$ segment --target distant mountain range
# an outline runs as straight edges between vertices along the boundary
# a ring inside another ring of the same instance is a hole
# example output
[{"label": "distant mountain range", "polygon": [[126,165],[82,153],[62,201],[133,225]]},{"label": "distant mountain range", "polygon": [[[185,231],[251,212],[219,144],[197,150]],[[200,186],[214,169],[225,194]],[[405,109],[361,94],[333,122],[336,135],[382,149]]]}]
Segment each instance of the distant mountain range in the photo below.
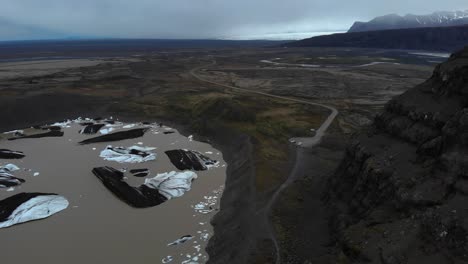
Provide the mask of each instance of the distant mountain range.
[{"label": "distant mountain range", "polygon": [[460,49],[468,45],[468,24],[461,26],[424,28],[399,29],[361,32],[346,33],[320,36],[284,44],[285,47],[353,47],[368,48],[399,49],[427,50],[453,52]]},{"label": "distant mountain range", "polygon": [[464,11],[446,12],[437,12],[427,15],[416,15],[410,14],[403,16],[392,14],[378,17],[368,22],[355,22],[349,30],[348,33],[357,32],[396,29],[412,28],[435,27],[439,27],[463,25],[468,24],[468,10]]}]

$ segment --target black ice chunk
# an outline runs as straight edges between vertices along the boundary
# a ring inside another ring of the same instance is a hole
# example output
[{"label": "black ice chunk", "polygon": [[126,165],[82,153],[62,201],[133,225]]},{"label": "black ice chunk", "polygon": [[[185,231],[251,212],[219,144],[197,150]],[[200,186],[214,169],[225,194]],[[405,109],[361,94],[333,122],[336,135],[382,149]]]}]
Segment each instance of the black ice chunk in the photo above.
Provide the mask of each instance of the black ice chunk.
[{"label": "black ice chunk", "polygon": [[131,139],[141,137],[144,135],[147,130],[147,128],[137,128],[139,129],[134,129],[125,131],[121,131],[104,135],[92,138],[79,142],[79,144],[83,144],[81,145],[88,144],[102,142],[107,142],[118,141],[127,139]]},{"label": "black ice chunk", "polygon": [[171,150],[165,152],[168,157],[175,167],[180,170],[193,170],[200,171],[207,170],[209,166],[215,165],[218,162],[209,158],[196,151],[184,150]]},{"label": "black ice chunk", "polygon": [[26,135],[12,138],[7,139],[9,140],[25,139],[32,138],[36,138],[53,137],[62,137],[64,134],[64,132],[60,131],[53,130],[43,133],[30,135]]},{"label": "black ice chunk", "polygon": [[6,149],[0,149],[0,159],[20,159],[24,157],[25,157],[24,153],[20,151],[13,151]]},{"label": "black ice chunk", "polygon": [[101,128],[105,126],[105,124],[88,124],[90,125],[86,125],[86,127],[79,132],[82,134],[96,134]]},{"label": "black ice chunk", "polygon": [[131,173],[134,175],[132,176],[139,177],[145,177],[149,175],[149,170],[147,169],[134,169],[130,170],[130,174]]},{"label": "black ice chunk", "polygon": [[167,201],[167,198],[160,194],[158,190],[144,185],[137,187],[133,187],[129,185],[124,180],[124,175],[122,172],[110,167],[99,167],[92,170],[92,171],[99,180],[103,183],[105,187],[113,193],[117,197],[131,206],[138,208],[146,208],[155,206]]}]

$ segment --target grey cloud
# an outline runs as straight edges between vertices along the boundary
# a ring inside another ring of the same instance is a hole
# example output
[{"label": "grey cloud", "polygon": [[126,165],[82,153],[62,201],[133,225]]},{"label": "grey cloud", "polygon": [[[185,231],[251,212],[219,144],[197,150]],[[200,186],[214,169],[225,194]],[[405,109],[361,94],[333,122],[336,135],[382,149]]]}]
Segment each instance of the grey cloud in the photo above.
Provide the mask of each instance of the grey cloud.
[{"label": "grey cloud", "polygon": [[247,35],[258,35],[277,32],[334,31],[346,29],[356,20],[368,20],[376,16],[391,13],[411,13],[422,14],[443,10],[461,10],[468,9],[467,0],[447,0],[443,1],[421,0],[379,0],[229,0],[79,0],[0,0],[0,17],[19,24],[32,25],[54,31],[75,35],[102,37],[179,38],[218,38]]}]

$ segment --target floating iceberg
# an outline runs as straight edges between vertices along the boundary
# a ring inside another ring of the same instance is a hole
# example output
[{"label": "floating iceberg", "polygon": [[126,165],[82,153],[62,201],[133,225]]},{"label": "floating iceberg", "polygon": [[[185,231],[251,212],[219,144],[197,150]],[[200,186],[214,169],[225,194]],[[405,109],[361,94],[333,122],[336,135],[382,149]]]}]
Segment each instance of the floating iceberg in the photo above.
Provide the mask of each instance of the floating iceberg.
[{"label": "floating iceberg", "polygon": [[46,218],[67,208],[69,204],[66,198],[55,194],[27,193],[20,193],[0,201],[0,228],[5,228],[14,225],[30,221]]},{"label": "floating iceberg", "polygon": [[35,138],[54,137],[62,137],[64,134],[64,132],[56,130],[50,130],[50,131],[43,133],[28,135],[24,135],[16,137],[10,138],[7,140],[15,140],[20,139]]},{"label": "floating iceberg", "polygon": [[131,139],[141,137],[146,133],[148,129],[146,128],[139,128],[137,129],[129,130],[125,131],[121,131],[104,135],[92,138],[79,142],[81,145],[94,143],[105,142],[118,141],[127,139]]},{"label": "floating iceberg", "polygon": [[17,186],[25,182],[25,180],[20,178],[15,177],[11,174],[9,173],[16,171],[20,170],[19,169],[16,165],[12,164],[7,164],[7,165],[0,167],[0,188],[5,188],[10,187]]},{"label": "floating iceberg", "polygon": [[168,244],[168,246],[173,246],[182,244],[194,238],[192,237],[194,236],[189,235],[185,235],[187,236],[184,236],[178,239],[173,242]]},{"label": "floating iceberg", "polygon": [[145,185],[142,185],[138,187],[133,187],[129,185],[125,181],[123,172],[117,170],[111,167],[99,167],[92,170],[95,175],[104,185],[110,191],[119,198],[131,206],[138,208],[143,208],[152,207],[160,204],[166,201],[166,197],[159,193],[160,192],[156,189],[151,188]]},{"label": "floating iceberg", "polygon": [[133,176],[138,177],[145,177],[149,175],[149,170],[147,169],[131,169],[130,172],[131,174],[132,172]]},{"label": "floating iceberg", "polygon": [[206,170],[212,167],[219,165],[219,162],[211,159],[201,154],[200,152],[188,150],[171,150],[165,152],[175,167],[180,170],[192,170],[201,171]]},{"label": "floating iceberg", "polygon": [[105,126],[105,124],[94,124],[90,123],[92,124],[87,124],[84,129],[80,130],[79,133],[82,134],[96,134],[101,128]]},{"label": "floating iceberg", "polygon": [[155,177],[150,179],[146,179],[144,184],[138,187],[132,187],[124,180],[124,173],[113,168],[109,167],[99,167],[93,169],[93,172],[109,190],[122,200],[133,207],[144,208],[155,206],[173,198],[182,196],[186,192],[190,190],[192,181],[198,177],[194,172],[189,171],[183,172],[172,172],[159,174]]},{"label": "floating iceberg", "polygon": [[156,148],[145,147],[133,146],[128,148],[118,147],[107,146],[105,150],[100,153],[100,157],[105,159],[103,160],[114,161],[121,163],[140,163],[156,159],[156,153],[149,152]]},{"label": "floating iceberg", "polygon": [[25,157],[24,153],[20,151],[13,151],[6,149],[0,149],[0,159],[20,159],[24,157]]},{"label": "floating iceberg", "polygon": [[144,185],[154,189],[158,189],[161,194],[165,196],[168,200],[173,198],[180,197],[186,192],[190,190],[192,181],[197,178],[197,174],[191,171],[179,172],[171,171],[173,172],[159,174],[153,178],[150,179],[146,179]]}]

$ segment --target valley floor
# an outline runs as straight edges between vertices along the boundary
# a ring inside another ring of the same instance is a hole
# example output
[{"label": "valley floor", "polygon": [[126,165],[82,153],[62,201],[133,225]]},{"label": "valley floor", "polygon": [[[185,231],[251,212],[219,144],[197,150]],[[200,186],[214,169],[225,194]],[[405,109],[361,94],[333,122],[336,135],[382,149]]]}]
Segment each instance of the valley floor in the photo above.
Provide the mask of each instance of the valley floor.
[{"label": "valley floor", "polygon": [[[292,167],[300,172],[293,183],[279,196],[270,216],[279,246],[282,263],[327,262],[335,257],[332,237],[327,233],[326,210],[322,197],[325,180],[334,171],[342,156],[347,139],[368,124],[388,100],[428,78],[436,64],[442,58],[399,51],[352,49],[301,49],[255,48],[257,49],[175,50],[168,52],[154,52],[126,58],[112,58],[89,60],[69,60],[61,63],[35,62],[33,66],[21,62],[0,66],[0,130],[7,130],[64,118],[110,115],[120,119],[159,120],[172,123],[184,133],[198,135],[222,150],[229,165],[226,190],[221,203],[221,209],[214,221],[215,237],[209,242],[210,263],[272,263],[276,260],[275,244],[258,211],[264,208],[277,188],[288,178]],[[312,136],[331,112],[326,108],[301,103],[300,99],[337,108],[340,114],[333,123],[319,146],[311,148],[299,147],[301,155],[296,154],[297,146],[289,142],[290,138]],[[213,83],[203,82],[192,75],[195,69],[198,76]],[[276,98],[264,96],[261,92],[280,96]],[[292,98],[300,101],[284,100],[280,97]],[[24,71],[35,74],[23,75]],[[244,90],[228,88],[237,87]]]}]

